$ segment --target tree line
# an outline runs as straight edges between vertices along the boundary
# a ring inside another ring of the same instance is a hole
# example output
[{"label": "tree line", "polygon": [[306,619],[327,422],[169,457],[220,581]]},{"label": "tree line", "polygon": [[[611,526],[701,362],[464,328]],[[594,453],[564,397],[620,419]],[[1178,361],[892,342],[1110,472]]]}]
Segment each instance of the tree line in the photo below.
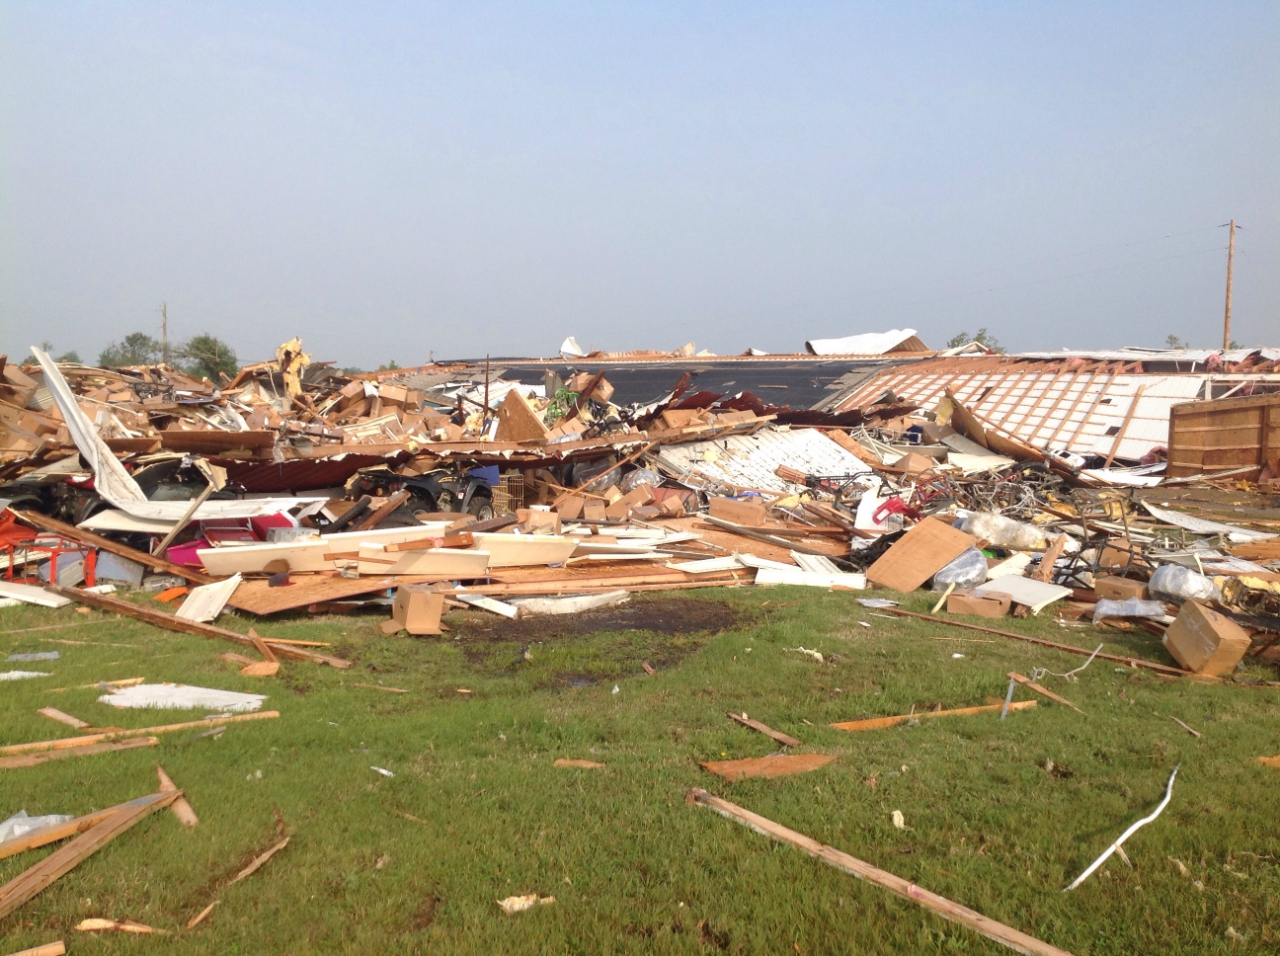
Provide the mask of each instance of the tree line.
[{"label": "tree line", "polygon": [[[229,345],[211,334],[204,333],[169,348],[169,363],[187,373],[217,383],[222,373],[231,378],[240,368],[235,352]],[[162,343],[146,333],[134,332],[118,342],[113,342],[100,352],[97,365],[107,367],[142,366],[159,364],[164,358]]]}]

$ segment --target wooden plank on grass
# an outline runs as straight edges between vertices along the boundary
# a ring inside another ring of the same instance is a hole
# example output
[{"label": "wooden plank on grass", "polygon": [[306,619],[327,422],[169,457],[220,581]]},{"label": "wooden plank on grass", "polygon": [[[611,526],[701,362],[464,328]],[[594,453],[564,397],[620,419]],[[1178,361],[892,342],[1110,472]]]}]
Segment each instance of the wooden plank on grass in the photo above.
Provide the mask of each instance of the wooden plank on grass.
[{"label": "wooden plank on grass", "polygon": [[835,760],[837,755],[811,754],[801,755],[781,755],[769,757],[722,761],[706,761],[699,764],[705,769],[731,781],[752,778],[763,778],[768,779],[805,773],[817,770]]},{"label": "wooden plank on grass", "polygon": [[45,707],[37,711],[40,715],[52,720],[62,723],[77,729],[83,729],[90,728],[91,724],[73,716],[65,713],[53,707]]},{"label": "wooden plank on grass", "polygon": [[169,805],[183,794],[180,789],[167,793],[154,794],[151,799],[115,813],[96,824],[16,877],[0,888],[0,920],[10,914],[102,847],[150,814]]},{"label": "wooden plank on grass", "polygon": [[66,950],[64,943],[61,940],[56,942],[45,944],[10,954],[10,956],[65,956]]},{"label": "wooden plank on grass", "polygon": [[1100,659],[1114,661],[1131,667],[1145,669],[1172,676],[1184,677],[1208,681],[1220,681],[1222,679],[1199,674],[1193,674],[1179,668],[1129,657],[1107,654],[1031,636],[1008,632],[948,619],[941,619],[896,608],[884,608],[880,610],[895,616],[913,618],[954,627],[966,629],[1026,642],[1085,657],[1095,656]]},{"label": "wooden plank on grass", "polygon": [[817,841],[698,788],[689,793],[689,803],[709,807],[724,816],[772,838],[793,846],[840,870],[879,886],[914,902],[946,919],[963,925],[998,943],[1026,956],[1072,956],[1067,952],[920,887],[911,882]]},{"label": "wooden plank on grass", "polygon": [[[170,805],[169,809],[182,825],[192,828],[198,825],[198,818],[190,804],[184,796],[180,796]],[[156,769],[161,793],[166,793],[179,790],[161,766],[157,764]]]},{"label": "wooden plank on grass", "polygon": [[215,720],[200,720],[128,730],[105,732],[77,737],[8,745],[0,748],[0,756],[73,748],[104,742],[198,728],[206,728],[244,721],[277,718],[281,715],[277,710],[221,716]]},{"label": "wooden plank on grass", "polygon": [[0,757],[0,769],[14,769],[39,765],[52,760],[89,756],[105,753],[158,745],[158,737],[149,737],[136,737],[114,742],[105,742],[76,747]]},{"label": "wooden plank on grass", "polygon": [[771,738],[783,746],[796,747],[803,745],[801,741],[784,733],[774,730],[761,722],[750,718],[745,714],[736,714],[732,712],[727,712],[727,716],[738,723],[757,731]]},{"label": "wooden plank on grass", "polygon": [[1036,682],[1016,672],[1008,672],[1008,677],[1019,684],[1055,702],[1069,707],[1077,712],[1084,713],[1077,705],[1045,688]]},{"label": "wooden plank on grass", "polygon": [[[962,716],[1002,710],[1003,703],[996,703],[971,707],[937,711],[924,711],[907,714],[829,724],[834,728],[849,732],[859,732],[887,728],[913,720],[949,716]],[[1010,705],[1010,711],[1035,708],[1037,701],[1020,701]]]},{"label": "wooden plank on grass", "polygon": [[8,840],[0,844],[0,859],[76,836],[119,811],[137,806],[152,799],[157,795],[148,795],[81,816],[68,821]]}]

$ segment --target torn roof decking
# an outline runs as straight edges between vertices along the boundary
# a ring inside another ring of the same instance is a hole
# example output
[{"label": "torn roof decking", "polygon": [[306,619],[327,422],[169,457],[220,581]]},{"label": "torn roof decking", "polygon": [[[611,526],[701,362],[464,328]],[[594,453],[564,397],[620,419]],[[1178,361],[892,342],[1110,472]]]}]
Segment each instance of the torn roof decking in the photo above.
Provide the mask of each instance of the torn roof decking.
[{"label": "torn roof decking", "polygon": [[[576,372],[603,370],[614,391],[611,401],[618,405],[651,402],[669,393],[679,378],[687,372],[692,376],[688,393],[704,390],[730,394],[750,391],[764,401],[806,410],[830,398],[832,390],[841,388],[851,373],[868,373],[920,359],[916,353],[895,353],[882,356],[806,356],[802,355],[632,359],[584,358],[569,364],[560,359],[493,359],[490,378],[496,379],[500,370],[505,380],[541,385],[545,370],[555,371],[563,380]],[[472,362],[451,367],[454,378],[430,366],[379,374],[379,380],[421,387],[420,380],[462,381],[476,376],[477,364]],[[482,378],[484,363],[477,365]]]},{"label": "torn roof decking", "polygon": [[837,406],[838,411],[866,406],[890,390],[902,401],[932,408],[948,387],[959,401],[998,427],[1032,446],[1134,461],[1167,442],[1170,407],[1205,396],[1207,391],[1223,392],[1247,380],[1280,387],[1280,375],[1218,374],[1154,374],[1135,370],[1133,362],[1022,361],[1007,357],[942,359],[881,371],[847,392]]}]

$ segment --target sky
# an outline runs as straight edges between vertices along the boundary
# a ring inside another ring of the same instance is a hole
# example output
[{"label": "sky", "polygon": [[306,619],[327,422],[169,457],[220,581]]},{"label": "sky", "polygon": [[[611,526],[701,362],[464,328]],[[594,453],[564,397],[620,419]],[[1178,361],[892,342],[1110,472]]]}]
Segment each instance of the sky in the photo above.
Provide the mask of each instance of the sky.
[{"label": "sky", "polygon": [[1228,219],[1238,220],[1232,335],[1241,345],[1280,345],[1280,3],[821,3],[817,2],[449,3],[88,3],[0,0],[0,348],[16,358],[44,340],[93,362],[102,347],[136,330],[159,336],[162,302],[175,340],[209,331],[232,345],[243,362],[262,360],[295,334],[316,359],[365,368],[450,358],[553,355],[568,334],[590,349],[672,349],[691,341],[718,354],[803,351],[805,340],[910,327],[932,348],[984,327],[1011,351],[1163,345],[1170,334],[1197,348],[1221,346]]}]

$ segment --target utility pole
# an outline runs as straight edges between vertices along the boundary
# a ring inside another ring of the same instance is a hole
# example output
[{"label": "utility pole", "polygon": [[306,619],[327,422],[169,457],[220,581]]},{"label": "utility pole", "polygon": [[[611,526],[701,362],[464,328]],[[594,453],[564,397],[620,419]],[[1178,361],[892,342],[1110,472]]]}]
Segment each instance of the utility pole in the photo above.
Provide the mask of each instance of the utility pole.
[{"label": "utility pole", "polygon": [[1226,284],[1223,345],[1223,350],[1231,348],[1231,315],[1233,266],[1236,224],[1233,218],[1230,223]]},{"label": "utility pole", "polygon": [[[170,355],[167,322],[167,302],[162,302],[161,312],[162,318],[162,363],[168,365],[170,361]],[[1228,293],[1228,317],[1229,315],[1229,291]]]}]

